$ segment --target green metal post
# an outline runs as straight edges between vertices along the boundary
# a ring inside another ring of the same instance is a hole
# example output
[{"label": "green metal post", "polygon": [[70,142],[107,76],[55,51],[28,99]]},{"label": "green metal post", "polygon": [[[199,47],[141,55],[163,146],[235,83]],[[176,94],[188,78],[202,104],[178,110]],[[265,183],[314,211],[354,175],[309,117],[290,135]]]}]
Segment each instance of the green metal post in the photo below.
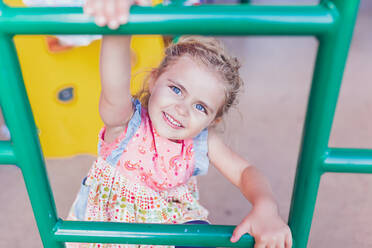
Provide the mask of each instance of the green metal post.
[{"label": "green metal post", "polygon": [[323,1],[322,4],[328,7],[333,13],[336,20],[336,24],[332,30],[327,34],[318,37],[319,45],[314,74],[309,100],[306,117],[302,145],[295,180],[289,219],[289,224],[292,230],[294,239],[296,240],[296,247],[303,248],[307,245],[320,179],[323,169],[323,162],[327,154],[328,143],[342,78],[355,21],[358,8],[358,1],[354,1],[335,0],[333,1]]},{"label": "green metal post", "polygon": [[[22,171],[23,176],[30,200],[34,213],[35,219],[39,229],[44,247],[53,248],[60,248],[65,246],[63,244],[54,240],[52,231],[57,221],[57,215],[54,200],[48,179],[42,155],[34,121],[24,85],[16,51],[11,36],[0,34],[0,52],[1,56],[0,63],[0,96],[3,113],[11,134],[11,148],[9,143],[5,143],[8,147],[8,151],[14,149],[14,154],[10,155],[11,162],[16,162]],[[14,157],[18,158],[15,161]]]}]

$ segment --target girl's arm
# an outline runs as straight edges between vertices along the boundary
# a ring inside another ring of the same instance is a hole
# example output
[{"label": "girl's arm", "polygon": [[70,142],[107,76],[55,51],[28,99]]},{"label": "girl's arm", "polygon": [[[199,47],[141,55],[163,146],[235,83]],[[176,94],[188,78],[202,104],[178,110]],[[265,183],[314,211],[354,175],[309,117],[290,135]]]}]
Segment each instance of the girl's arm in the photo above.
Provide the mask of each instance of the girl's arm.
[{"label": "girl's arm", "polygon": [[[105,137],[104,138],[106,142],[110,143],[123,132],[133,113],[130,91],[130,76],[131,72],[130,57],[130,36],[104,36],[102,41],[100,63],[101,85],[102,87],[100,99],[99,109],[101,117],[106,127]],[[93,16],[97,25],[102,27],[107,25],[110,29],[116,29],[122,24],[127,24],[129,17],[129,12],[131,5],[135,3],[141,5],[148,5],[151,0],[112,0],[108,1],[104,0],[87,0],[84,5],[84,13]]]},{"label": "girl's arm", "polygon": [[290,229],[281,218],[279,215],[277,205],[274,199],[272,191],[268,181],[258,170],[224,144],[214,130],[209,130],[208,143],[208,155],[210,160],[221,173],[235,185],[239,188],[242,193],[252,204],[252,210],[247,216],[236,228],[231,238],[231,242],[237,242],[243,234],[248,233],[255,238],[255,247],[283,247],[290,248],[292,245],[292,239]]},{"label": "girl's arm", "polygon": [[100,64],[101,84],[101,93],[99,107],[101,117],[106,127],[105,137],[105,141],[110,143],[123,132],[132,115],[133,111],[130,92],[130,75],[131,71],[130,60],[130,36],[103,36],[101,50]]}]

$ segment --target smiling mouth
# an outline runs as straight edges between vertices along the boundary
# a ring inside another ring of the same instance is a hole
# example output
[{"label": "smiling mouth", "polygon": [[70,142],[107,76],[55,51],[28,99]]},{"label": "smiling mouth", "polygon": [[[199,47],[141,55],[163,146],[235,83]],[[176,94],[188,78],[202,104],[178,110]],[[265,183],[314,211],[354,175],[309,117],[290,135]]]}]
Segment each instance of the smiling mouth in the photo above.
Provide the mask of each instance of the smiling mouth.
[{"label": "smiling mouth", "polygon": [[180,122],[176,120],[170,115],[164,112],[163,111],[163,116],[164,120],[168,123],[167,124],[173,128],[178,129],[183,128],[183,126]]}]

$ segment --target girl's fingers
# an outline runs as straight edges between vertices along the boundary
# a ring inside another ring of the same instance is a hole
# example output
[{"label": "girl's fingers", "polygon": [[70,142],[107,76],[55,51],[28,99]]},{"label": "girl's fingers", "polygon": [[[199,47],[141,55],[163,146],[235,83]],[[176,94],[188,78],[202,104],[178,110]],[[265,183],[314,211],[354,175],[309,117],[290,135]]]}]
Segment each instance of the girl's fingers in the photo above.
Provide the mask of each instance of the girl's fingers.
[{"label": "girl's fingers", "polygon": [[94,13],[94,0],[88,0],[84,3],[83,7],[84,13],[89,15],[93,15]]},{"label": "girl's fingers", "polygon": [[276,248],[276,242],[274,241],[272,241],[265,247],[270,248]]},{"label": "girl's fingers", "polygon": [[255,243],[254,248],[267,248],[266,244],[262,242],[257,242],[259,243]]},{"label": "girl's fingers", "polygon": [[93,5],[94,10],[95,22],[97,25],[102,27],[106,25],[107,24],[107,20],[105,15],[104,4],[102,0],[95,0],[94,3],[94,7]]},{"label": "girl's fingers", "polygon": [[100,15],[96,17],[95,16],[95,21],[96,25],[100,26],[101,27],[105,26],[107,23],[107,21],[104,15]]},{"label": "girl's fingers", "polygon": [[109,25],[107,26],[111,29],[116,29],[120,26],[119,22],[114,19],[112,20],[110,20],[107,25]]},{"label": "girl's fingers", "polygon": [[[129,17],[129,11],[131,6],[136,1],[132,0],[86,0],[84,7],[84,13],[95,17],[95,23],[99,26],[104,27],[102,26],[108,25],[108,27],[112,29],[116,29],[122,24],[127,24]],[[151,0],[139,0],[139,5],[151,5]]]},{"label": "girl's fingers", "polygon": [[116,29],[120,26],[119,21],[117,16],[118,10],[118,1],[116,0],[104,0],[106,1],[105,8],[105,15],[107,19],[107,24],[110,29]]},{"label": "girl's fingers", "polygon": [[114,17],[115,17],[116,2],[118,1],[114,0],[105,0],[104,8],[104,12],[107,19],[110,20]]},{"label": "girl's fingers", "polygon": [[96,25],[100,26],[101,27],[105,26],[107,23],[107,21],[104,15],[102,14],[99,15],[95,17],[95,21]]},{"label": "girl's fingers", "polygon": [[100,15],[104,15],[104,2],[101,0],[95,0],[93,1],[92,2],[92,7],[94,10],[95,16]]},{"label": "girl's fingers", "polygon": [[130,6],[132,5],[133,1],[134,0],[118,0],[117,7],[117,12],[118,14],[117,19],[120,24],[125,24],[127,23],[129,18],[129,14]]},{"label": "girl's fingers", "polygon": [[285,238],[284,237],[280,237],[279,239],[278,237],[275,248],[285,248]]},{"label": "girl's fingers", "polygon": [[238,241],[241,237],[243,235],[247,232],[246,229],[247,231],[249,227],[244,228],[242,225],[238,225],[235,229],[230,240],[230,241],[234,243]]},{"label": "girl's fingers", "polygon": [[285,248],[292,248],[292,237],[291,233],[290,233],[286,235],[285,240]]},{"label": "girl's fingers", "polygon": [[268,236],[263,236],[260,240],[259,238],[259,242],[265,244],[265,247],[268,248],[277,248],[275,247],[276,243],[276,239],[274,239]]}]

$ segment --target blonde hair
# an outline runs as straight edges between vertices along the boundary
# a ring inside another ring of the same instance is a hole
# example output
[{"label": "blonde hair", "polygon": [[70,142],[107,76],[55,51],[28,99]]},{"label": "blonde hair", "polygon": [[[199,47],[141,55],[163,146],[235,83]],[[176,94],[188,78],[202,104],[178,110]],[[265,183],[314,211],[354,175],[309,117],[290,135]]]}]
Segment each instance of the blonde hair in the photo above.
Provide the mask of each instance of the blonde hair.
[{"label": "blonde hair", "polygon": [[165,52],[165,56],[158,68],[152,70],[148,77],[145,81],[143,90],[136,95],[135,97],[141,100],[141,101],[146,108],[147,106],[150,95],[147,84],[150,79],[155,80],[181,57],[187,55],[192,58],[197,59],[217,73],[223,81],[225,88],[225,101],[216,115],[216,118],[220,117],[228,111],[233,106],[237,104],[237,96],[243,84],[243,81],[240,76],[239,73],[240,64],[237,58],[229,56],[220,42],[214,38],[198,36],[182,36],[177,43],[171,43],[167,48]]}]

